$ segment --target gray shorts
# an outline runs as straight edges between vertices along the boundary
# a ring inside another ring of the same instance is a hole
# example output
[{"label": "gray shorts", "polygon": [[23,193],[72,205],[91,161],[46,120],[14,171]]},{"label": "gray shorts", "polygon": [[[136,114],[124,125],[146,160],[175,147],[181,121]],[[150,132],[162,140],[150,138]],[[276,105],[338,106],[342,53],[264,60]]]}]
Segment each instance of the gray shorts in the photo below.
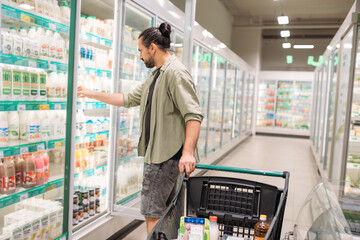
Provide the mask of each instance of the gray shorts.
[{"label": "gray shorts", "polygon": [[148,217],[158,218],[162,216],[167,206],[168,206],[175,195],[176,188],[177,184],[177,180],[179,176],[178,160],[169,160],[165,162],[160,164],[145,164],[143,177],[143,181],[141,195],[141,214]]}]

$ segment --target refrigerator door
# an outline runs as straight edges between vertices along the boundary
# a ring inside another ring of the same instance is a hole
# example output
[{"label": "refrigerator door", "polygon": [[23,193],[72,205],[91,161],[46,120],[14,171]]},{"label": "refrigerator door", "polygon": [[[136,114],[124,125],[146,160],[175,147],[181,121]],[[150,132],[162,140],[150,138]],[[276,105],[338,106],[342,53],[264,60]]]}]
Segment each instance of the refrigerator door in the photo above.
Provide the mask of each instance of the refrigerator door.
[{"label": "refrigerator door", "polygon": [[294,84],[293,81],[278,81],[277,86],[277,98],[276,111],[275,126],[279,128],[289,129],[293,128],[293,114],[292,109],[293,99],[294,97],[292,93],[293,93]]},{"label": "refrigerator door", "polygon": [[254,91],[255,77],[252,75],[250,75],[248,87],[247,93],[248,91],[248,100],[247,111],[246,128],[247,131],[251,131],[253,122],[252,119],[253,114],[254,96]]},{"label": "refrigerator door", "polygon": [[[114,212],[120,212],[131,215],[137,218],[142,218],[138,208],[131,208],[132,205],[139,201],[142,182],[144,161],[142,157],[138,157],[137,152],[137,146],[140,135],[140,118],[139,107],[126,109],[122,107],[118,109],[117,139],[116,140],[117,149],[115,162],[115,166],[114,207]],[[120,79],[121,87],[120,92],[128,92],[134,89],[145,80],[152,70],[147,68],[143,62],[139,59],[138,46],[138,37],[141,32],[154,25],[154,17],[142,9],[126,3],[125,8],[125,25],[122,27],[123,31],[123,38],[121,54],[123,55],[123,61],[121,64],[121,70]]]},{"label": "refrigerator door", "polygon": [[311,82],[303,81],[296,81],[295,83],[293,105],[293,129],[302,130],[309,130],[310,124],[310,114],[311,102],[312,86]]},{"label": "refrigerator door", "polygon": [[242,70],[237,69],[236,75],[237,87],[236,106],[235,125],[234,133],[234,137],[237,137],[241,135],[242,115],[243,97],[243,87],[244,73],[246,73]]},{"label": "refrigerator door", "polygon": [[175,57],[176,55],[181,62],[182,62],[183,50],[183,45],[184,41],[183,38],[183,34],[182,34],[177,31],[176,30],[175,39],[174,47],[175,51]]},{"label": "refrigerator door", "polygon": [[248,93],[249,77],[250,77],[248,72],[244,72],[243,80],[243,84],[242,89],[243,89],[242,96],[243,94],[242,109],[242,113],[241,132],[244,133],[246,132],[246,127],[248,111],[249,91]]},{"label": "refrigerator door", "polygon": [[65,1],[59,6],[57,1],[49,3],[48,9],[32,0],[18,6],[17,1],[3,1],[1,5],[1,33],[0,72],[2,79],[0,86],[0,180],[0,239],[52,239],[56,238],[67,239],[68,226],[68,207],[64,179],[69,177],[65,169],[65,139],[67,128],[71,127],[71,122],[65,121],[67,116],[71,118],[71,102],[67,101],[67,93],[72,94],[72,75],[68,71],[68,66],[74,63],[69,57],[69,40],[74,45],[74,36],[70,36],[70,32],[74,30],[70,26],[70,17],[73,22],[74,18],[76,2],[72,2],[73,10]]},{"label": "refrigerator door", "polygon": [[227,78],[226,82],[225,91],[224,114],[223,125],[222,142],[222,146],[227,144],[231,141],[232,137],[233,121],[234,108],[235,100],[234,101],[236,87],[235,89],[235,79],[236,69],[232,64],[228,63],[226,74],[226,78]]},{"label": "refrigerator door", "polygon": [[225,77],[225,71],[226,63],[225,59],[224,59],[219,56],[215,56],[213,63],[213,74],[211,86],[210,101],[209,130],[207,148],[208,153],[216,151],[220,147],[221,139],[222,112],[223,106],[223,100]]},{"label": "refrigerator door", "polygon": [[259,85],[259,96],[257,114],[257,127],[274,127],[275,125],[275,108],[276,104],[275,100],[276,96],[276,81],[268,81],[264,80],[266,81],[261,81]]}]

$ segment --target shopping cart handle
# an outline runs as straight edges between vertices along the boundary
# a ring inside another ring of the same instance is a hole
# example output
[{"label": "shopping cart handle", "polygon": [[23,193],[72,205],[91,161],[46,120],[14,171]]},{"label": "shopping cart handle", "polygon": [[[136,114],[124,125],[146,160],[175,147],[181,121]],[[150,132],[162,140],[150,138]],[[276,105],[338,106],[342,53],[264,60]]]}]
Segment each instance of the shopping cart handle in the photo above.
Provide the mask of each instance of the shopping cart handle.
[{"label": "shopping cart handle", "polygon": [[261,175],[269,176],[286,178],[289,173],[287,172],[267,171],[251,169],[244,168],[240,168],[221,166],[210,165],[200,164],[196,164],[196,168],[201,169],[213,170],[222,171],[233,172],[250,174]]}]

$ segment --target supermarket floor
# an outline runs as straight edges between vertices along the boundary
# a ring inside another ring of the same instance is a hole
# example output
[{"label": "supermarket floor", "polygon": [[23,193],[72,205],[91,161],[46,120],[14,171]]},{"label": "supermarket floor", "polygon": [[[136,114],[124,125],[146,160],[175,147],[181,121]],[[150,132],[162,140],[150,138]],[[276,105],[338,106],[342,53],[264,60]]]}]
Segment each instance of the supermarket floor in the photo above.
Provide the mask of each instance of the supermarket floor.
[{"label": "supermarket floor", "polygon": [[[320,179],[317,170],[316,164],[312,157],[310,149],[310,140],[304,139],[263,136],[254,136],[242,144],[217,165],[249,168],[265,170],[282,171],[290,171],[290,180],[289,193],[284,218],[282,236],[285,232],[293,230],[293,226],[302,204],[310,191]],[[283,186],[283,181],[282,179],[231,173],[225,175],[241,178],[253,180],[279,186]],[[139,240],[146,239],[146,226],[143,224],[123,239],[127,240]],[[221,175],[221,172],[209,172],[205,175]]]}]

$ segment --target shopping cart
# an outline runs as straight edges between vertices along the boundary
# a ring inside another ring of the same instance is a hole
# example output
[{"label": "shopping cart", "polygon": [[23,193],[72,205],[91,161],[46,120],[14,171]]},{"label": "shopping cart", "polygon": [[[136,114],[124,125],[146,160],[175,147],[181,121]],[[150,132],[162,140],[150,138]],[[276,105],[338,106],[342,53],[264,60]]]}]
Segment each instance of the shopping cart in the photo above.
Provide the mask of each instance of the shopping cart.
[{"label": "shopping cart", "polygon": [[227,235],[253,239],[254,233],[254,226],[259,220],[260,214],[266,214],[268,219],[271,223],[265,239],[272,240],[276,240],[280,239],[282,225],[288,191],[289,179],[289,172],[277,172],[228,167],[197,164],[196,168],[201,169],[222,171],[251,174],[273,177],[280,177],[285,179],[285,184],[283,189],[279,189],[275,186],[248,180],[225,177],[199,176],[191,177],[187,179],[183,175],[179,182],[179,186],[174,198],[157,224],[149,235],[147,240],[164,240],[177,239],[178,232],[181,216],[194,216],[202,218],[207,218],[210,216],[217,216],[218,220],[219,229],[221,236]]}]

